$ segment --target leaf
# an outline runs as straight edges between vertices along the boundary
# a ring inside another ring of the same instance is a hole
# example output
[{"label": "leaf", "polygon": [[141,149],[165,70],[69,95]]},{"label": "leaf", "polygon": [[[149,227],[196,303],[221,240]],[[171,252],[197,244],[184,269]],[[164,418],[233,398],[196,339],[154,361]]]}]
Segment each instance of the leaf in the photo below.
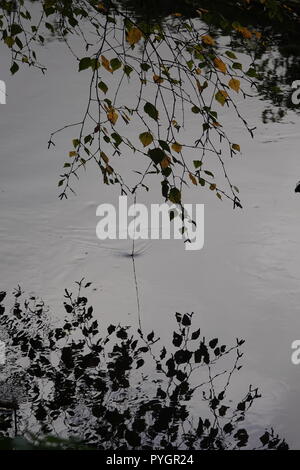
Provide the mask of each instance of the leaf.
[{"label": "leaf", "polygon": [[101,150],[100,155],[101,158],[107,165],[109,161],[109,159],[106,154],[102,151]]},{"label": "leaf", "polygon": [[12,48],[13,44],[14,46],[15,41],[13,37],[7,36],[4,40],[5,44],[10,48]]},{"label": "leaf", "polygon": [[170,156],[169,158],[166,154],[165,156],[161,162],[160,161],[161,168],[165,170],[167,168],[170,166],[171,161]]},{"label": "leaf", "polygon": [[110,122],[114,125],[115,125],[118,119],[118,114],[115,110],[114,108],[110,108],[110,109],[107,113],[107,117]]},{"label": "leaf", "polygon": [[160,84],[164,82],[164,79],[162,77],[155,74],[153,76],[153,80],[156,84]]},{"label": "leaf", "polygon": [[142,31],[138,28],[136,27],[132,27],[128,33],[127,36],[127,41],[130,45],[134,45],[139,42],[143,35]]},{"label": "leaf", "polygon": [[202,163],[202,162],[198,160],[194,160],[193,162],[194,166],[196,169],[201,167]]},{"label": "leaf", "polygon": [[101,62],[104,68],[111,73],[113,73],[113,71],[110,65],[110,62],[105,56],[101,55]]},{"label": "leaf", "polygon": [[132,67],[131,67],[127,64],[126,64],[123,69],[125,74],[129,77],[131,72],[133,71]]},{"label": "leaf", "polygon": [[70,151],[69,153],[69,157],[75,157],[79,154],[75,151]]},{"label": "leaf", "polygon": [[10,30],[11,28],[11,35],[13,36],[21,33],[22,31],[23,33],[23,28],[18,24],[14,23],[13,25],[12,23]]},{"label": "leaf", "polygon": [[223,107],[226,102],[227,97],[228,99],[228,94],[227,92],[223,90],[219,90],[215,96],[215,98]]},{"label": "leaf", "polygon": [[174,143],[173,143],[171,147],[172,147],[172,148],[175,152],[180,153],[182,149],[182,145],[176,142]]},{"label": "leaf", "polygon": [[211,46],[215,45],[215,40],[209,35],[205,35],[201,37],[202,41],[202,42],[208,45],[212,45]]},{"label": "leaf", "polygon": [[149,145],[153,142],[153,137],[151,133],[149,132],[144,132],[139,135],[139,138],[144,147],[145,147]]},{"label": "leaf", "polygon": [[192,112],[196,114],[200,113],[200,108],[198,106],[194,105],[191,109]]},{"label": "leaf", "polygon": [[91,58],[89,57],[85,57],[81,59],[79,63],[79,71],[81,71],[87,69],[91,66]]},{"label": "leaf", "polygon": [[10,69],[10,70],[13,76],[19,69],[19,67],[17,63],[15,62],[14,61]]},{"label": "leaf", "polygon": [[110,65],[113,71],[118,70],[122,65],[121,61],[117,58],[113,58],[110,62]]},{"label": "leaf", "polygon": [[156,165],[162,162],[165,157],[165,153],[159,148],[154,148],[156,149],[152,149],[148,150],[148,155],[151,159]]},{"label": "leaf", "polygon": [[228,57],[232,59],[236,59],[237,58],[235,54],[231,51],[227,51],[225,52]]},{"label": "leaf", "polygon": [[149,64],[145,63],[141,63],[140,66],[142,70],[147,72],[151,67]]},{"label": "leaf", "polygon": [[144,107],[144,111],[153,119],[156,121],[158,120],[159,113],[155,106],[149,102],[147,102]]},{"label": "leaf", "polygon": [[172,188],[170,191],[169,196],[169,200],[174,203],[177,204],[181,202],[181,191],[176,188]]},{"label": "leaf", "polygon": [[197,185],[197,180],[193,174],[189,173],[189,177],[191,181],[194,185]]},{"label": "leaf", "polygon": [[232,78],[228,83],[229,87],[238,93],[240,89],[240,81],[238,79]]},{"label": "leaf", "polygon": [[249,39],[253,38],[252,37],[252,32],[245,27],[239,26],[235,28],[236,30],[242,34],[244,38]]},{"label": "leaf", "polygon": [[234,144],[236,143],[232,144],[232,149],[237,151],[240,152],[240,145],[238,144]]},{"label": "leaf", "polygon": [[104,93],[106,94],[108,90],[108,86],[102,81],[100,81],[98,85],[99,89]]},{"label": "leaf", "polygon": [[214,63],[215,67],[219,69],[222,73],[226,74],[227,72],[227,67],[225,63],[220,58],[216,57],[214,60]]}]

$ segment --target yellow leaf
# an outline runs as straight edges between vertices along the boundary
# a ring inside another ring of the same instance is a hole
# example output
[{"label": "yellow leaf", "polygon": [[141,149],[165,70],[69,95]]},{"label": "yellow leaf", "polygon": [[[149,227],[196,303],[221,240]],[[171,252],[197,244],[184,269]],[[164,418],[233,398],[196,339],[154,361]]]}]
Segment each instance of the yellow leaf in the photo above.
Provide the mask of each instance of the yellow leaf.
[{"label": "yellow leaf", "polygon": [[76,157],[78,155],[76,151],[70,151],[69,153],[69,157]]},{"label": "yellow leaf", "polygon": [[229,95],[228,94],[225,90],[219,90],[215,96],[215,98],[223,107],[226,102],[226,98],[227,99]]},{"label": "yellow leaf", "polygon": [[104,68],[108,71],[112,73],[113,73],[113,71],[110,65],[110,63],[108,59],[104,56],[102,54],[101,58],[101,62]]},{"label": "yellow leaf", "polygon": [[106,154],[102,151],[101,150],[100,155],[101,158],[107,165],[109,161],[109,159]]},{"label": "yellow leaf", "polygon": [[240,145],[238,144],[232,144],[232,149],[236,150],[236,151],[240,152]]},{"label": "yellow leaf", "polygon": [[113,168],[109,165],[106,165],[106,169],[108,173],[108,174],[112,174],[114,172]]},{"label": "yellow leaf", "polygon": [[140,29],[136,27],[132,27],[128,33],[127,36],[127,42],[131,45],[133,45],[139,42],[143,35]]},{"label": "yellow leaf", "polygon": [[182,149],[182,145],[176,142],[174,143],[173,143],[171,147],[172,147],[172,148],[175,152],[180,153]]},{"label": "yellow leaf", "polygon": [[194,185],[197,185],[197,180],[193,174],[191,173],[189,173],[189,177],[191,181]]},{"label": "yellow leaf", "polygon": [[154,82],[158,84],[159,84],[163,83],[164,79],[161,77],[155,74],[154,73],[153,78]]},{"label": "yellow leaf", "polygon": [[220,58],[217,57],[214,59],[214,63],[217,69],[218,68],[222,73],[226,74],[227,70],[227,67],[225,63]]},{"label": "yellow leaf", "polygon": [[215,40],[209,35],[205,35],[203,36],[202,37],[202,42],[208,45],[213,45],[211,46],[215,45]]},{"label": "yellow leaf", "polygon": [[164,169],[170,166],[171,160],[169,156],[168,158],[167,154],[160,163],[162,169]]},{"label": "yellow leaf", "polygon": [[240,81],[238,79],[232,78],[229,82],[228,84],[230,88],[237,92],[238,93],[240,89]]},{"label": "yellow leaf", "polygon": [[149,132],[145,132],[141,134],[140,133],[139,138],[144,147],[148,146],[149,145],[153,142],[153,137],[151,133]]},{"label": "yellow leaf", "polygon": [[239,26],[235,28],[236,30],[242,34],[244,38],[249,39],[253,38],[252,37],[252,32],[247,29],[246,27]]},{"label": "yellow leaf", "polygon": [[107,117],[110,122],[111,122],[114,126],[117,121],[118,119],[118,114],[115,110],[114,108],[110,108],[110,109],[107,113]]},{"label": "yellow leaf", "polygon": [[200,68],[196,68],[195,71],[196,74],[199,75],[201,74],[201,69]]}]

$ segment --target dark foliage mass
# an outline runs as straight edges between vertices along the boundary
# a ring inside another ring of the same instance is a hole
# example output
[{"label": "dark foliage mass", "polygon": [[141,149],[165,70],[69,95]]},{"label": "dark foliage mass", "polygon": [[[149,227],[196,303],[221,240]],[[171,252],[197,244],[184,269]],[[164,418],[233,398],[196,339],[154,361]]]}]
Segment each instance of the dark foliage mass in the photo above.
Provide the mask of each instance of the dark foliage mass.
[{"label": "dark foliage mass", "polygon": [[213,450],[246,448],[287,449],[287,444],[270,429],[253,436],[247,430],[247,412],[260,396],[258,389],[251,386],[236,404],[230,398],[230,387],[234,374],[239,371],[243,340],[236,339],[235,343],[228,347],[217,338],[206,339],[200,330],[193,327],[193,314],[176,313],[176,326],[169,348],[164,347],[154,331],[147,333],[120,324],[101,327],[81,290],[90,286],[81,281],[76,296],[66,290],[64,306],[67,316],[55,323],[42,301],[34,297],[24,301],[20,289],[16,289],[14,304],[11,310],[5,307],[5,293],[1,293],[0,324],[7,347],[7,365],[2,367],[0,429],[2,448],[46,448],[147,449],[208,449]]}]

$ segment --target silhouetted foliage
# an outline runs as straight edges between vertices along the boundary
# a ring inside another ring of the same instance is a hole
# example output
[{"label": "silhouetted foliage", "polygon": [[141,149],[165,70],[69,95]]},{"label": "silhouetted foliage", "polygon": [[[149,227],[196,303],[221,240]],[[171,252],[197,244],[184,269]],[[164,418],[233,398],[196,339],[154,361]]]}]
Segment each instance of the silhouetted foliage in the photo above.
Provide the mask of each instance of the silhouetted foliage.
[{"label": "silhouetted foliage", "polygon": [[[3,438],[1,446],[17,446],[75,448],[82,446],[100,449],[204,449],[216,450],[245,448],[288,449],[287,444],[271,430],[264,430],[260,437],[249,435],[245,418],[248,411],[260,396],[258,389],[250,386],[238,402],[234,403],[230,398],[230,384],[234,374],[241,368],[242,346],[245,341],[238,339],[229,347],[216,338],[206,339],[201,331],[193,328],[193,313],[176,313],[176,327],[169,347],[163,346],[154,331],[147,333],[120,324],[101,327],[83,291],[90,283],[85,284],[83,280],[78,283],[78,291],[76,295],[66,290],[64,306],[66,312],[65,317],[54,322],[43,302],[35,297],[24,300],[20,288],[16,290],[13,308],[9,311],[4,307],[5,296],[1,295],[0,316],[1,331],[6,333],[7,353],[7,364],[2,369],[3,379],[0,388],[3,408],[0,412],[0,433]],[[14,428],[19,440],[12,440]]]},{"label": "silhouetted foliage", "polygon": [[[83,0],[30,2],[0,1],[0,27],[3,42],[11,51],[11,74],[17,73],[21,66],[38,67],[44,74],[47,68],[39,62],[36,47],[55,37],[65,44],[78,64],[78,71],[89,74],[87,94],[88,104],[81,117],[52,133],[48,143],[49,147],[54,146],[56,133],[69,128],[76,130],[58,183],[61,198],[67,197],[80,173],[93,160],[105,185],[119,185],[122,194],[135,193],[138,189],[149,190],[154,174],[160,178],[162,185],[162,197],[173,202],[173,195],[176,191],[176,205],[181,206],[183,189],[188,185],[207,188],[221,200],[225,197],[231,200],[234,208],[241,207],[238,187],[232,182],[226,168],[226,157],[239,157],[240,145],[231,140],[226,130],[225,121],[219,118],[221,107],[231,107],[252,136],[254,129],[241,114],[236,99],[238,93],[246,99],[257,90],[263,98],[277,106],[278,110],[267,108],[263,115],[264,121],[281,119],[291,104],[290,62],[281,57],[273,60],[263,54],[275,47],[292,57],[293,69],[300,70],[297,57],[299,34],[299,2],[290,0],[283,3],[277,0],[218,1],[214,2],[194,0],[155,2],[148,0],[111,1]],[[119,158],[125,154],[137,155],[130,178],[120,170]],[[129,103],[127,90],[134,81],[134,97]],[[287,68],[278,75],[278,61]],[[74,42],[74,36],[81,39]]]}]

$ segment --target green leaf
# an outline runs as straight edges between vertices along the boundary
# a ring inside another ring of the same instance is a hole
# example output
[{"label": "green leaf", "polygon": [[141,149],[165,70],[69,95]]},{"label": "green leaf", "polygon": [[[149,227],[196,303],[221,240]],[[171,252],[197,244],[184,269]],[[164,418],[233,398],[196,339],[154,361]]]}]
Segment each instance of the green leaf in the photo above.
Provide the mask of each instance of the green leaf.
[{"label": "green leaf", "polygon": [[232,64],[232,68],[237,69],[238,69],[242,70],[242,66],[243,67],[241,63],[238,63],[236,62]]},{"label": "green leaf", "polygon": [[102,81],[100,81],[98,85],[99,89],[104,93],[106,94],[108,90],[108,86]]},{"label": "green leaf", "polygon": [[196,114],[200,113],[200,108],[198,106],[194,105],[191,109],[192,112]]},{"label": "green leaf", "polygon": [[89,68],[90,67],[92,62],[91,63],[91,58],[89,57],[85,57],[81,59],[79,63],[79,71],[81,71]]},{"label": "green leaf", "polygon": [[252,77],[257,77],[257,74],[254,68],[250,68],[246,73],[247,76]]},{"label": "green leaf", "polygon": [[169,193],[169,200],[174,203],[177,204],[181,202],[181,191],[176,188],[172,188]]},{"label": "green leaf", "polygon": [[201,167],[202,163],[202,162],[198,160],[194,160],[193,162],[194,166],[196,169]]},{"label": "green leaf", "polygon": [[132,67],[130,67],[130,66],[126,64],[123,69],[125,74],[129,77],[132,71],[133,71]]},{"label": "green leaf", "polygon": [[113,58],[110,62],[110,65],[113,71],[118,70],[122,65],[121,61],[117,58]]},{"label": "green leaf", "polygon": [[141,63],[140,66],[143,71],[148,71],[151,67],[149,64],[145,63]]},{"label": "green leaf", "polygon": [[139,138],[143,145],[145,147],[149,145],[153,142],[153,137],[151,133],[149,132],[144,132],[139,135]]},{"label": "green leaf", "polygon": [[159,148],[154,148],[156,149],[152,149],[148,150],[148,154],[151,159],[156,165],[160,163],[165,157],[165,153]]},{"label": "green leaf", "polygon": [[158,115],[159,115],[158,111],[154,105],[149,102],[147,102],[144,107],[144,111],[153,119],[156,121],[158,120]]},{"label": "green leaf", "polygon": [[225,52],[228,57],[232,59],[236,59],[237,58],[235,54],[231,51],[227,51]]},{"label": "green leaf", "polygon": [[13,76],[19,69],[19,67],[17,63],[15,62],[14,61],[10,69],[10,70]]},{"label": "green leaf", "polygon": [[158,142],[162,149],[168,152],[170,152],[170,148],[167,142],[163,141],[164,140],[159,140]]},{"label": "green leaf", "polygon": [[6,45],[10,48],[12,48],[13,44],[14,46],[15,41],[13,37],[12,37],[9,36],[5,38],[4,41]]},{"label": "green leaf", "polygon": [[226,102],[226,96],[224,92],[223,94],[221,90],[220,90],[216,93],[215,98],[223,107]]},{"label": "green leaf", "polygon": [[23,32],[23,28],[18,24],[12,24],[10,29],[11,33],[12,36],[16,35],[22,32]]}]

